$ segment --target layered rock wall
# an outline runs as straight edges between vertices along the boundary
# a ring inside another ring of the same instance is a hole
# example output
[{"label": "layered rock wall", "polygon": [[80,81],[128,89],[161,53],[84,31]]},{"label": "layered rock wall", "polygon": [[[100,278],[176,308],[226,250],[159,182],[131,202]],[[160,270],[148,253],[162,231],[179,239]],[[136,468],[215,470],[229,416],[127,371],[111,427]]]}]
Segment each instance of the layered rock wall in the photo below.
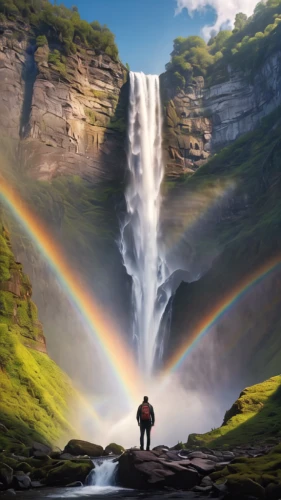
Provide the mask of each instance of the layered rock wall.
[{"label": "layered rock wall", "polygon": [[123,106],[121,89],[124,85],[127,75],[125,68],[105,54],[97,55],[94,50],[79,46],[75,55],[69,56],[57,62],[49,56],[57,49],[46,46],[37,48],[28,41],[28,28],[14,23],[4,24],[0,29],[0,128],[3,137],[16,140],[20,145],[20,166],[36,179],[47,180],[62,174],[77,175],[90,180],[113,180],[120,179],[124,172],[125,159],[124,146],[124,136],[126,113]]},{"label": "layered rock wall", "polygon": [[192,173],[207,160],[209,156],[247,132],[254,130],[262,118],[266,116],[281,104],[281,52],[277,52],[271,56],[253,77],[233,70],[229,65],[228,70],[228,80],[219,84],[207,87],[202,76],[194,78],[193,82],[185,89],[173,94],[170,88],[167,75],[161,75],[162,86],[166,95],[165,118],[165,153],[168,176],[178,176],[185,173]]}]

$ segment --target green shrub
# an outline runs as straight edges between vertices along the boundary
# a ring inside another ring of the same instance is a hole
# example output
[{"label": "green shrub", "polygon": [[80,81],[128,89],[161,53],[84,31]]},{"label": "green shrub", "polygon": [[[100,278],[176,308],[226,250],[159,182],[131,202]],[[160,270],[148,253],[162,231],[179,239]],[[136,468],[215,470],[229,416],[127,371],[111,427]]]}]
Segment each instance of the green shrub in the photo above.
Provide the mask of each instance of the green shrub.
[{"label": "green shrub", "polygon": [[45,35],[38,35],[36,39],[36,43],[37,47],[42,47],[46,45],[48,45],[48,41]]}]

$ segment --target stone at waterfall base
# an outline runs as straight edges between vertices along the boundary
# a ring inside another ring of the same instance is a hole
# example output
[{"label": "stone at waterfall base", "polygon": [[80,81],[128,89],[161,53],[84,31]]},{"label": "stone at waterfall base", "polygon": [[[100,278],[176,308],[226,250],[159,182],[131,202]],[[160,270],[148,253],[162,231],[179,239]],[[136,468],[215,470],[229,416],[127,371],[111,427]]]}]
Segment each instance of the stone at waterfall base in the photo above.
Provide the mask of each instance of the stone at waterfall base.
[{"label": "stone at waterfall base", "polygon": [[72,439],[74,440],[69,441],[64,450],[64,453],[67,453],[74,456],[80,456],[87,455],[90,457],[98,457],[102,456],[104,451],[102,446],[91,443],[86,441]]},{"label": "stone at waterfall base", "polygon": [[166,487],[170,487],[178,489],[188,490],[199,484],[199,475],[197,471],[189,467],[190,462],[188,460],[179,462],[166,460],[158,457],[158,453],[151,451],[128,450],[119,458],[118,481],[122,487],[138,489],[161,489]]}]

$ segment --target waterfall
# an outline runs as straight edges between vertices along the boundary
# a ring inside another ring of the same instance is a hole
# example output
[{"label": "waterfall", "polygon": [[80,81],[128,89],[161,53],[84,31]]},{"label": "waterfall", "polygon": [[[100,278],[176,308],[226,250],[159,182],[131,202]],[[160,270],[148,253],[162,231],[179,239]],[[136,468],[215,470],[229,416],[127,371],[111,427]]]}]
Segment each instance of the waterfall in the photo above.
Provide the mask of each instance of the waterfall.
[{"label": "waterfall", "polygon": [[159,240],[159,222],[161,199],[160,188],[164,173],[164,169],[162,157],[162,120],[159,81],[159,76],[130,72],[130,93],[128,139],[128,167],[130,175],[128,186],[125,193],[127,208],[127,216],[122,226],[121,231],[120,249],[127,272],[132,278],[133,332],[133,338],[137,345],[139,362],[146,375],[151,375],[154,366],[156,354],[161,352],[161,320],[169,299],[168,295],[162,286],[166,279],[166,266],[165,261]]},{"label": "waterfall", "polygon": [[95,464],[95,469],[91,473],[87,482],[89,486],[90,485],[98,487],[107,487],[114,486],[115,482],[115,478],[117,466],[117,462],[114,462],[114,459],[99,459],[94,462]]}]

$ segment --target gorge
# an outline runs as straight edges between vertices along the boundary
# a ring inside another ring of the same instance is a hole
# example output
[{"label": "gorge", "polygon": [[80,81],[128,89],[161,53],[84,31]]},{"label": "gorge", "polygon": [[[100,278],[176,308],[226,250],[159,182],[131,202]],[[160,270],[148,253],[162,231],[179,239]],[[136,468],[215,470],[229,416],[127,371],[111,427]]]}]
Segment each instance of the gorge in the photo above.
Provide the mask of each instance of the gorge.
[{"label": "gorge", "polygon": [[[83,24],[77,12],[45,2],[43,8],[28,15],[7,13],[0,0],[0,191],[1,198],[0,277],[0,382],[5,401],[0,403],[0,449],[25,457],[35,442],[63,447],[69,439],[82,438],[105,446],[116,441],[129,448],[137,443],[135,410],[146,392],[157,409],[158,423],[153,431],[154,444],[189,447],[242,445],[236,428],[252,417],[258,423],[256,433],[245,428],[256,447],[256,434],[276,444],[281,435],[277,422],[281,350],[280,329],[280,265],[281,55],[280,49],[281,3],[266,2],[263,10],[258,9],[240,30],[223,30],[208,43],[196,36],[176,40],[166,71],[158,77],[129,71],[119,59],[109,29]],[[240,392],[245,387],[261,383],[266,379],[271,380],[253,390],[246,402]],[[71,37],[63,28],[63,18],[75,27]],[[271,430],[262,418],[262,411],[274,423]],[[222,414],[230,407],[221,428]],[[135,454],[124,460],[140,460]]]}]

